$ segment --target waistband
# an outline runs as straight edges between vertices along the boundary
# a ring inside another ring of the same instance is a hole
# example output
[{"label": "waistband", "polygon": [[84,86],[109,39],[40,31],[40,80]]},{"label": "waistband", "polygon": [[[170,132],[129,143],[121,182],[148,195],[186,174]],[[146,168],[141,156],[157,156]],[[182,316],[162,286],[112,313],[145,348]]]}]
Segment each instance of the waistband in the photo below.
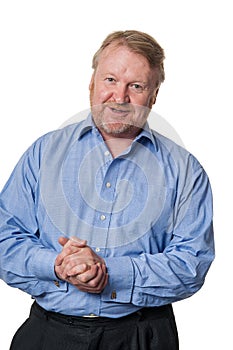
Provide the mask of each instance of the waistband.
[{"label": "waistband", "polygon": [[53,320],[63,324],[77,326],[82,325],[89,326],[94,325],[95,327],[99,325],[99,326],[103,326],[109,324],[116,326],[120,323],[122,326],[122,322],[136,321],[140,319],[150,319],[167,318],[174,317],[173,312],[172,305],[170,304],[158,307],[143,308],[138,311],[128,315],[119,318],[97,317],[92,318],[79,316],[71,316],[49,311],[45,310],[38,303],[34,302],[31,308],[31,315],[44,319],[49,320]]}]

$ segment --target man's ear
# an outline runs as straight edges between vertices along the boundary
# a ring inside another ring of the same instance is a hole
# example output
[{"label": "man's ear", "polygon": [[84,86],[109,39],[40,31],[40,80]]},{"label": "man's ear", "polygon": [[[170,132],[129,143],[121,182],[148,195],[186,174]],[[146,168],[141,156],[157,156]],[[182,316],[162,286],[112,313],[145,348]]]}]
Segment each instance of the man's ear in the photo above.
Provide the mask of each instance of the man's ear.
[{"label": "man's ear", "polygon": [[157,88],[154,95],[154,100],[153,104],[155,104],[159,90],[159,88]]},{"label": "man's ear", "polygon": [[89,90],[91,90],[93,86],[94,82],[94,74],[93,72],[89,85]]},{"label": "man's ear", "polygon": [[151,98],[150,107],[151,109],[152,107],[156,102],[157,97],[159,90],[159,88],[157,88],[153,94]]}]

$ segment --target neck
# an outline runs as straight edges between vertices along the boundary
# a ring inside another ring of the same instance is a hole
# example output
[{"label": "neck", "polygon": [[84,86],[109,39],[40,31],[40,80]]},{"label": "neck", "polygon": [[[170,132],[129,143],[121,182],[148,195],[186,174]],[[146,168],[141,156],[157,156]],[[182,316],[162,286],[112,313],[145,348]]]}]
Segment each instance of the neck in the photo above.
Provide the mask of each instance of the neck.
[{"label": "neck", "polygon": [[125,150],[130,146],[133,141],[133,139],[119,138],[109,138],[104,140],[107,146],[113,157],[114,158],[116,158],[118,156]]},{"label": "neck", "polygon": [[116,134],[112,133],[107,133],[103,130],[98,130],[100,131],[103,138],[113,157],[115,158],[118,156],[131,145],[136,136],[141,132],[141,128],[133,128],[128,132]]}]

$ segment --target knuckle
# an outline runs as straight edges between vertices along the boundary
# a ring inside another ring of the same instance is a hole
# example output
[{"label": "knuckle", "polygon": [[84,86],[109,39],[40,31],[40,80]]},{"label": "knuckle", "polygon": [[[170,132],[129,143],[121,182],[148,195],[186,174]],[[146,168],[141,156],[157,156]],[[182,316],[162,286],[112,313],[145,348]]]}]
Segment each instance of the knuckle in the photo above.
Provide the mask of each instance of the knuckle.
[{"label": "knuckle", "polygon": [[98,286],[98,285],[97,281],[93,280],[92,279],[89,283],[89,286],[93,288],[97,288]]},{"label": "knuckle", "polygon": [[88,275],[84,275],[81,279],[81,280],[83,283],[87,283],[89,280],[89,276]]},{"label": "knuckle", "polygon": [[72,260],[70,256],[66,256],[63,261],[64,261],[65,266],[66,265],[69,265],[70,264]]},{"label": "knuckle", "polygon": [[72,247],[68,246],[70,247],[67,247],[66,253],[68,254],[68,255],[72,253]]},{"label": "knuckle", "polygon": [[98,279],[100,278],[95,278],[97,279],[92,279],[88,284],[90,287],[96,290],[101,290],[102,286],[101,280]]}]

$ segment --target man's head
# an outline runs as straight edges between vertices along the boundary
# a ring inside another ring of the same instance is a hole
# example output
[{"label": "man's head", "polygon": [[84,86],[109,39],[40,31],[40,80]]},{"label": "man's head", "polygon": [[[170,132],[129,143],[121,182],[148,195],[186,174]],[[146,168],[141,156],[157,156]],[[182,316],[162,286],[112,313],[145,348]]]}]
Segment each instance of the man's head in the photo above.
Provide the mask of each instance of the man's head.
[{"label": "man's head", "polygon": [[158,80],[156,83],[158,88],[165,79],[164,65],[163,63],[165,58],[164,51],[158,43],[153,37],[146,33],[134,30],[127,30],[125,31],[117,31],[110,34],[106,37],[102,44],[93,57],[92,64],[92,69],[96,70],[101,55],[106,48],[110,45],[117,47],[118,46],[123,46],[127,47],[131,51],[141,55],[145,57],[149,64],[152,69],[156,68],[158,72]]},{"label": "man's head", "polygon": [[164,54],[163,50],[155,40],[147,34],[139,31],[130,30],[128,31],[117,31],[107,36],[93,58],[93,66],[94,72],[90,84],[90,98],[93,117],[97,126],[104,135],[117,135],[122,137],[133,136],[143,127],[152,106],[155,102],[160,85],[165,79],[164,68],[163,64],[164,58]]}]

